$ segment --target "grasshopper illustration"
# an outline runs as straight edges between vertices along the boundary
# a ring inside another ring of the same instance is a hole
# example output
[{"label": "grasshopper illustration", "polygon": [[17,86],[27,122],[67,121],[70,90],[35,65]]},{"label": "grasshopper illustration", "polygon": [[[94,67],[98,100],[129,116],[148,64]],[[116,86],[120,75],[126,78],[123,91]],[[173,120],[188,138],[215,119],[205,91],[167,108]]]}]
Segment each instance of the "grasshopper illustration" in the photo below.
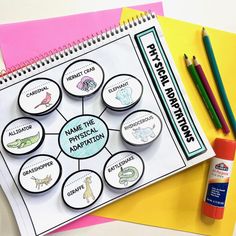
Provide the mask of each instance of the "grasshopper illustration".
[{"label": "grasshopper illustration", "polygon": [[47,175],[46,177],[42,179],[36,178],[33,176],[30,178],[35,181],[36,187],[38,190],[44,185],[48,185],[51,181],[52,179],[51,175]]}]

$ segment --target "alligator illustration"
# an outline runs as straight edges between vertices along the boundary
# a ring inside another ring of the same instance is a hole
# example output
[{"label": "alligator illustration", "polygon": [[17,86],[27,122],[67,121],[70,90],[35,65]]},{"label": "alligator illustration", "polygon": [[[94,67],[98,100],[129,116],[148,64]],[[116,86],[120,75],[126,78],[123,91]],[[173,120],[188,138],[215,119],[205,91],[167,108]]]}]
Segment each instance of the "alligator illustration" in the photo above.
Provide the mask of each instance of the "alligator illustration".
[{"label": "alligator illustration", "polygon": [[137,139],[141,139],[141,141],[146,142],[148,141],[149,137],[152,138],[156,137],[155,136],[155,132],[154,134],[153,129],[155,128],[155,124],[154,123],[153,127],[147,127],[143,128],[139,127],[135,129],[134,127],[133,131],[135,132],[132,133],[135,138]]},{"label": "alligator illustration", "polygon": [[132,104],[133,100],[132,102],[132,89],[129,87],[125,87],[127,88],[123,88],[117,91],[116,95],[116,99],[118,99],[121,103],[123,105],[128,105]]},{"label": "alligator illustration", "polygon": [[24,148],[38,142],[40,138],[40,134],[39,132],[35,135],[31,136],[21,139],[17,139],[14,141],[7,144],[7,147],[12,148],[17,148],[19,149]]}]

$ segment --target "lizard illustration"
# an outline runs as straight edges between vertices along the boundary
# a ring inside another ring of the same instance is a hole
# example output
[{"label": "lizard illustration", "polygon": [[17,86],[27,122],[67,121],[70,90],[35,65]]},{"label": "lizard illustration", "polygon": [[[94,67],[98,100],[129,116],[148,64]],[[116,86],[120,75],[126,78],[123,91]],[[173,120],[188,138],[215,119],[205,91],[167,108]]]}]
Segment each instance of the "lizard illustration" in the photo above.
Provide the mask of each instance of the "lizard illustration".
[{"label": "lizard illustration", "polygon": [[7,144],[7,147],[12,148],[18,148],[18,149],[26,147],[31,145],[37,142],[40,138],[40,134],[39,132],[35,135],[31,136],[21,139],[17,139],[14,141]]}]

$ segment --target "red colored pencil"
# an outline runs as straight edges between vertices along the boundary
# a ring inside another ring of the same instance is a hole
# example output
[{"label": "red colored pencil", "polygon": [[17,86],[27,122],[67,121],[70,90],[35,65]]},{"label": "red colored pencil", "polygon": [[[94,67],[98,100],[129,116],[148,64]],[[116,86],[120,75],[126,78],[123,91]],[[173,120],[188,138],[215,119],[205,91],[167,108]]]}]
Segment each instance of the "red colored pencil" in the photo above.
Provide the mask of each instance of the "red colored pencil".
[{"label": "red colored pencil", "polygon": [[193,59],[196,70],[203,84],[212,104],[219,119],[222,126],[223,132],[226,134],[228,134],[230,131],[228,126],[221,111],[214,95],[211,89],[204,72],[201,66],[198,62],[195,56],[193,56]]}]

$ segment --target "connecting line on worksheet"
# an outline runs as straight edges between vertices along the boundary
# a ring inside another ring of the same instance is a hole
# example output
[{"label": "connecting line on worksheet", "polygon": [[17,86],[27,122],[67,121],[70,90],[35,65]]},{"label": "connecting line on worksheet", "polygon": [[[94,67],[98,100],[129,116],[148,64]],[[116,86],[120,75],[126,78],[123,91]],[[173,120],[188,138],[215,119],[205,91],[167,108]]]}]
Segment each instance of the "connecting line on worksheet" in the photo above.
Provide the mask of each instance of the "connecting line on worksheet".
[{"label": "connecting line on worksheet", "polygon": [[56,158],[57,160],[62,152],[61,149],[59,153]]},{"label": "connecting line on worksheet", "polygon": [[106,111],[107,107],[105,107],[101,114],[99,116],[100,118],[105,111]]},{"label": "connecting line on worksheet", "polygon": [[59,133],[45,133],[45,135],[59,135]]},{"label": "connecting line on worksheet", "polygon": [[82,97],[82,113],[84,116],[84,97]]},{"label": "connecting line on worksheet", "polygon": [[67,123],[67,120],[63,115],[57,108],[56,110]]},{"label": "connecting line on worksheet", "polygon": [[80,160],[78,160],[78,170],[80,170]]},{"label": "connecting line on worksheet", "polygon": [[112,129],[108,128],[109,132],[110,131],[120,132],[120,130],[116,129]]},{"label": "connecting line on worksheet", "polygon": [[112,153],[109,151],[107,147],[105,147],[105,148],[110,155],[112,156]]}]

